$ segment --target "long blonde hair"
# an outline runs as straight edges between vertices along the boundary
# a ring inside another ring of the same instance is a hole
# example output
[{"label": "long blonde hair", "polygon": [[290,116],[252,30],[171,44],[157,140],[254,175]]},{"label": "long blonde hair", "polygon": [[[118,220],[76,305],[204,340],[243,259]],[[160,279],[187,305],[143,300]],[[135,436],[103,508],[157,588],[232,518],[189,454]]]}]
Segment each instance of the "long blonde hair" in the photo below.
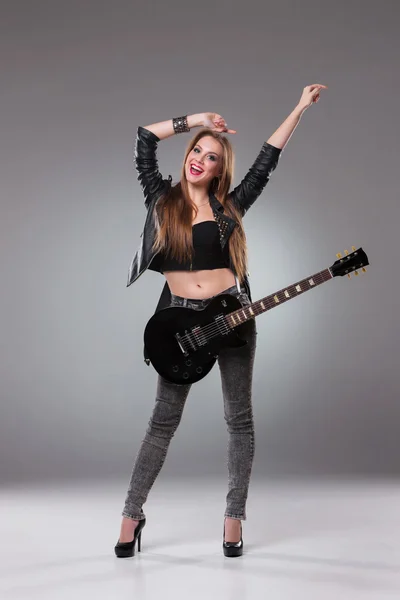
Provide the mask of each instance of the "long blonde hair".
[{"label": "long blonde hair", "polygon": [[247,249],[245,233],[243,228],[241,214],[229,199],[228,194],[233,179],[234,161],[233,149],[229,140],[219,133],[209,129],[201,129],[190,141],[186,150],[182,167],[180,182],[175,185],[157,202],[155,215],[156,227],[156,235],[153,249],[157,252],[161,251],[180,262],[191,260],[193,256],[192,228],[193,210],[197,211],[197,208],[190,198],[189,189],[185,171],[185,165],[189,154],[203,136],[211,136],[221,144],[223,150],[222,171],[221,176],[213,179],[210,185],[210,190],[224,207],[225,213],[235,220],[237,224],[229,239],[229,251],[233,265],[240,282],[242,282],[247,272]]}]

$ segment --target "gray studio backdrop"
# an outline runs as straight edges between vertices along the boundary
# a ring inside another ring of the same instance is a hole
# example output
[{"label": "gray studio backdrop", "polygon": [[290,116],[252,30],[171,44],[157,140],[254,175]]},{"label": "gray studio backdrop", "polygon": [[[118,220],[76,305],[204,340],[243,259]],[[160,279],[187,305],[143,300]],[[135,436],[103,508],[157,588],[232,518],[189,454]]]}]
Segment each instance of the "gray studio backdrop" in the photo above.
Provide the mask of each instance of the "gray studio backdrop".
[{"label": "gray studio backdrop", "polygon": [[[142,330],[153,312],[163,284],[163,276],[149,271],[129,288],[125,287],[130,260],[139,242],[146,213],[133,164],[133,147],[137,126],[201,111],[218,111],[237,132],[232,138],[236,155],[235,184],[241,180],[265,141],[293,109],[305,85],[318,82],[330,87],[304,115],[264,193],[244,218],[249,244],[252,292],[255,300],[333,264],[336,252],[362,245],[371,258],[368,274],[347,280],[338,278],[258,319],[258,350],[254,379],[256,434],[255,476],[360,474],[395,475],[399,472],[399,408],[398,229],[400,213],[398,191],[399,9],[398,2],[334,1],[215,3],[160,2],[156,3],[38,0],[2,2],[1,37],[1,415],[0,428],[1,482],[78,477],[128,477],[155,400],[156,373],[142,361]],[[161,476],[225,474],[227,435],[223,415],[218,368],[193,388]],[[192,134],[184,134],[159,143],[159,165],[164,177],[178,178],[184,150]]]}]

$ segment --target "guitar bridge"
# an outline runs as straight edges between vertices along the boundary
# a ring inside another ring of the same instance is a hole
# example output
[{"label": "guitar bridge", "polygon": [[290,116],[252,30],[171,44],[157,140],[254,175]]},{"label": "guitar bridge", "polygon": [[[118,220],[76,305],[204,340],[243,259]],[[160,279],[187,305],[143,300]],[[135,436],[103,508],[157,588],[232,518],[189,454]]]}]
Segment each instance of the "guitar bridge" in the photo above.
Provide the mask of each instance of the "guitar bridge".
[{"label": "guitar bridge", "polygon": [[181,337],[178,332],[177,334],[176,332],[175,337],[180,348],[185,357],[189,355],[187,354],[189,354],[184,345]]}]

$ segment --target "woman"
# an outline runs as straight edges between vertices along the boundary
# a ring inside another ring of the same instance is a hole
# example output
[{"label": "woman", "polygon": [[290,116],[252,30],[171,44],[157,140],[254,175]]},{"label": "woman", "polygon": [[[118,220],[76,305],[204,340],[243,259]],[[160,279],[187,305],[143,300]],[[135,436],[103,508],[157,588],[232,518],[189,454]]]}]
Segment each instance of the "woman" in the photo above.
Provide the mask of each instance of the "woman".
[{"label": "woman", "polygon": [[[261,193],[277,164],[279,156],[292,134],[305,110],[314,102],[318,101],[324,85],[314,84],[305,88],[295,109],[263,146],[256,160],[241,183],[229,194],[233,171],[233,151],[228,139],[222,133],[235,134],[220,114],[205,113],[171,119],[138,129],[135,154],[138,177],[144,193],[147,216],[140,247],[132,260],[128,280],[128,287],[148,268],[165,274],[166,283],[156,310],[171,306],[184,306],[200,311],[216,294],[227,293],[235,295],[243,305],[251,303],[247,269],[246,242],[241,218]],[[225,556],[240,556],[243,552],[241,521],[246,519],[245,509],[254,453],[254,429],[251,398],[252,376],[256,345],[255,319],[249,321],[245,336],[247,345],[237,348],[225,348],[218,356],[222,384],[225,418],[229,434],[228,455],[228,490],[224,524],[223,549]],[[134,465],[124,509],[119,540],[114,550],[118,557],[133,556],[137,539],[140,552],[141,533],[146,521],[142,507],[165,459],[170,441],[180,421],[185,402],[191,386],[171,384],[159,375],[155,407]],[[203,127],[189,143],[183,162],[180,182],[172,187],[170,177],[165,181],[158,170],[156,152],[158,141],[198,126]]]}]

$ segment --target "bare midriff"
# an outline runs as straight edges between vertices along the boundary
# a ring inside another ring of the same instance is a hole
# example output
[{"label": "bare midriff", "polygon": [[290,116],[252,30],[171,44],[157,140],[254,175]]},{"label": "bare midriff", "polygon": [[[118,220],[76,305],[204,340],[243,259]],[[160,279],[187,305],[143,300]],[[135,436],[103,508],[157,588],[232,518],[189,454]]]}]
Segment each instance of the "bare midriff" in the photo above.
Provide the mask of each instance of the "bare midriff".
[{"label": "bare midriff", "polygon": [[228,268],[219,268],[221,269],[190,271],[174,271],[164,272],[171,293],[177,296],[193,299],[203,299],[212,297],[235,285],[236,283],[234,273]]}]

